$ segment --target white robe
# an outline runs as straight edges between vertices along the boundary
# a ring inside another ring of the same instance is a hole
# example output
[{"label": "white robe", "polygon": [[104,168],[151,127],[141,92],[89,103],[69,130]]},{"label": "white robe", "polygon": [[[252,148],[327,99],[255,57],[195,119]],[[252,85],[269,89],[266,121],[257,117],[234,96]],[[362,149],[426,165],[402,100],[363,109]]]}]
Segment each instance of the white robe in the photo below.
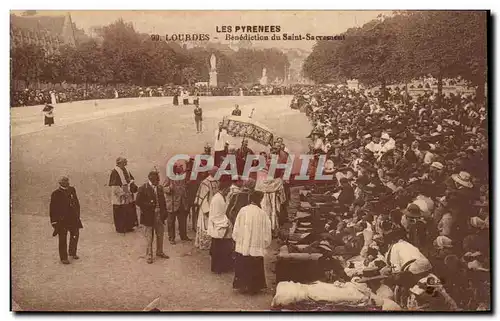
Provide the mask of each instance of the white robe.
[{"label": "white robe", "polygon": [[229,136],[226,130],[224,128],[220,133],[220,137],[219,134],[219,129],[216,129],[214,133],[214,143],[213,147],[214,151],[223,151],[224,149],[225,144],[228,143],[229,145],[228,137],[229,139]]},{"label": "white robe", "polygon": [[215,194],[210,203],[210,208],[207,227],[207,233],[213,238],[220,239],[230,237],[227,232],[230,227],[230,222],[226,215],[227,204],[223,196],[219,193]]},{"label": "white robe", "polygon": [[235,251],[245,256],[265,256],[265,249],[269,247],[272,239],[271,224],[267,213],[257,206],[251,203],[250,205],[243,207],[239,212],[236,219],[232,236],[235,242]]}]

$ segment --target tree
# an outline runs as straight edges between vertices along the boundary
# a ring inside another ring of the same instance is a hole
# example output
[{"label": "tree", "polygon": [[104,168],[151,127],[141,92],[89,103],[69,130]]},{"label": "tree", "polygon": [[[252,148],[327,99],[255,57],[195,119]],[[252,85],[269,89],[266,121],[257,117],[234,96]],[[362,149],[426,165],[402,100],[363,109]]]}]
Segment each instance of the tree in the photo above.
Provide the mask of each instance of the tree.
[{"label": "tree", "polygon": [[199,79],[200,79],[200,77],[196,69],[192,67],[186,67],[182,69],[182,75],[183,81],[188,83],[188,86],[191,86],[192,83]]},{"label": "tree", "polygon": [[407,83],[413,79],[429,75],[437,79],[438,95],[438,104],[440,104],[443,86],[443,79],[462,77],[475,86],[480,100],[484,97],[484,88],[487,73],[486,54],[486,39],[487,13],[478,11],[397,11],[390,17],[380,17],[367,23],[360,28],[350,28],[344,34],[345,40],[337,42],[318,41],[303,66],[303,72],[309,78],[320,83],[341,81],[354,77],[369,86],[381,85],[383,90],[386,84],[401,82]]},{"label": "tree", "polygon": [[27,87],[34,82],[39,81],[44,67],[45,59],[45,52],[41,46],[29,44],[27,46],[15,47],[11,49],[11,76],[13,80],[18,80],[25,81]]}]

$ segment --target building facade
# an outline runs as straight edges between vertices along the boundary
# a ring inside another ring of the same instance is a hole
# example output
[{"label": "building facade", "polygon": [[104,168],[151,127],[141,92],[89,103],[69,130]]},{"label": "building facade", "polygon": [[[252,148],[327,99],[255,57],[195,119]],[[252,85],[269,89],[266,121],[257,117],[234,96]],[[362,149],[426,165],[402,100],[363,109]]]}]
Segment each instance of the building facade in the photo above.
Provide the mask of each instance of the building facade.
[{"label": "building facade", "polygon": [[45,51],[47,55],[53,54],[63,45],[75,46],[78,40],[84,39],[85,35],[84,30],[77,29],[71,19],[71,16],[68,12],[66,15],[56,16],[43,16],[39,15],[29,16],[20,16],[11,14],[10,25],[11,48],[23,46],[30,44],[41,46]]}]

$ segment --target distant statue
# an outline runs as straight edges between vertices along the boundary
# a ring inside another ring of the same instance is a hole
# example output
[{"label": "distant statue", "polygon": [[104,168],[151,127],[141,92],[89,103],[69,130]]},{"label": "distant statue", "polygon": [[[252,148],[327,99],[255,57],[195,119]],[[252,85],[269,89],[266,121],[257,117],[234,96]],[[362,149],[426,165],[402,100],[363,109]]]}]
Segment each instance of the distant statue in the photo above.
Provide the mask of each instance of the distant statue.
[{"label": "distant statue", "polygon": [[264,86],[266,86],[268,83],[267,76],[267,72],[266,68],[263,68],[262,72],[262,76],[260,80],[260,84]]},{"label": "distant statue", "polygon": [[211,71],[216,71],[216,56],[213,54],[212,53],[210,60]]}]

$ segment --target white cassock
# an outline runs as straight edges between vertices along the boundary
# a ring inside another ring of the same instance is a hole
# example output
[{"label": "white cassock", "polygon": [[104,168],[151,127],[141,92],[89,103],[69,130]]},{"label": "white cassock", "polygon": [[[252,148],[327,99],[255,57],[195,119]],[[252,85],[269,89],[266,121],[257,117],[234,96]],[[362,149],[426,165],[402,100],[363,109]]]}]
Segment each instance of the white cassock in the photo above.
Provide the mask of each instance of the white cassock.
[{"label": "white cassock", "polygon": [[225,129],[222,129],[219,136],[219,129],[216,129],[214,133],[214,143],[213,147],[214,151],[223,151],[224,149],[225,144],[228,143],[229,145],[229,139],[228,141],[229,135]]},{"label": "white cassock", "polygon": [[56,96],[54,92],[53,92],[50,94],[51,98],[51,104],[53,105],[57,104],[57,101]]},{"label": "white cassock", "polygon": [[250,204],[250,205],[243,207],[239,212],[236,219],[232,236],[235,242],[235,251],[245,256],[254,256],[256,257],[265,255],[265,249],[271,244],[272,238],[271,222],[266,212],[254,204]]}]

